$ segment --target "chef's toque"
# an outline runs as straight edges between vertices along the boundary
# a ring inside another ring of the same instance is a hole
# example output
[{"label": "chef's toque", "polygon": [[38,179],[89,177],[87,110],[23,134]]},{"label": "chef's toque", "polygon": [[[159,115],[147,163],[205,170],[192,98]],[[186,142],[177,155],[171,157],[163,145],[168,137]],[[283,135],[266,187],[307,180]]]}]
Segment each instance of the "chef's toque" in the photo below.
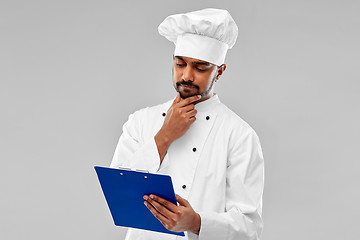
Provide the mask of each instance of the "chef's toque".
[{"label": "chef's toque", "polygon": [[175,44],[174,56],[183,56],[197,59],[212,63],[218,66],[224,63],[227,50],[232,48],[236,41],[238,33],[238,27],[229,13],[226,10],[209,8],[201,10],[182,14],[177,14],[169,16],[159,25],[158,30],[160,34]]}]

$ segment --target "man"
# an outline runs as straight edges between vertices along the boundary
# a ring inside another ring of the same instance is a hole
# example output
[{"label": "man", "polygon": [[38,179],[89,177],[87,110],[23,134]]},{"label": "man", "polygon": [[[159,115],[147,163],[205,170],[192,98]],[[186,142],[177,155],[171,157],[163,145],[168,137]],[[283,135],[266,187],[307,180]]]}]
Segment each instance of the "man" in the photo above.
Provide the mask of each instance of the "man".
[{"label": "man", "polygon": [[[227,67],[224,63],[227,50],[235,44],[238,29],[228,11],[216,9],[206,9],[198,11],[169,16],[159,26],[159,33],[176,44],[173,59],[173,83],[177,93],[175,99],[153,107],[142,109],[130,115],[123,127],[123,133],[116,148],[111,167],[127,167],[171,175],[178,203],[177,206],[157,196],[144,196],[144,203],[153,214],[167,229],[178,232],[185,231],[185,239],[204,239],[208,240],[231,239],[259,239],[262,231],[262,221],[261,217],[263,184],[263,157],[258,137],[251,127],[222,103],[214,92],[214,82],[218,81]],[[129,229],[126,239],[181,239],[181,237],[166,234],[135,229]]]}]

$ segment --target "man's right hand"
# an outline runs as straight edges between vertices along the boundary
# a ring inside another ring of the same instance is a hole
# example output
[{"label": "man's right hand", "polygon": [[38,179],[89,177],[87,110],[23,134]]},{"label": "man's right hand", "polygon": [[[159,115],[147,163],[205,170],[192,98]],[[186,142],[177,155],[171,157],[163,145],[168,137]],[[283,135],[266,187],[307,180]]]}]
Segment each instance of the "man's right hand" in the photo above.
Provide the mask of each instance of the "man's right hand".
[{"label": "man's right hand", "polygon": [[196,116],[197,111],[195,108],[195,102],[200,100],[201,96],[197,95],[181,100],[180,94],[178,93],[172,105],[168,110],[162,127],[159,131],[155,137],[161,161],[165,155],[170,144],[177,139],[184,135],[191,125],[196,119],[195,114]]},{"label": "man's right hand", "polygon": [[197,112],[194,102],[195,102],[201,98],[201,96],[197,95],[181,100],[179,92],[177,95],[172,105],[168,110],[162,127],[160,131],[163,131],[164,133],[169,139],[172,142],[177,139],[184,135],[189,128],[192,123],[196,120],[195,116]]}]

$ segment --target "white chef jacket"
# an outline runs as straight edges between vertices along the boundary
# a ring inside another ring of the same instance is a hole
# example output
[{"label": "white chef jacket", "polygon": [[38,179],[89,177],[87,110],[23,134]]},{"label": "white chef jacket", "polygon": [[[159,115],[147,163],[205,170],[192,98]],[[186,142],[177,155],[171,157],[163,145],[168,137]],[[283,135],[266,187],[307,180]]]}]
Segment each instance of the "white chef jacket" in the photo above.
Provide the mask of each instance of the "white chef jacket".
[{"label": "white chef jacket", "polygon": [[224,105],[216,94],[209,99],[194,105],[197,110],[196,120],[185,134],[171,144],[161,164],[159,155],[154,137],[162,126],[167,111],[174,100],[156,106],[144,108],[130,115],[128,120],[123,126],[123,132],[119,139],[111,165],[112,168],[124,167],[145,170],[155,173],[160,173],[170,175],[173,181],[175,193],[188,200],[192,207],[201,216],[201,225],[199,235],[189,232],[185,232],[185,238],[173,235],[130,228],[127,233],[126,240],[171,240],[180,239],[217,240],[248,240],[259,239],[263,226],[261,215],[262,211],[262,199],[264,180],[264,164],[260,142],[254,130],[243,120]]}]

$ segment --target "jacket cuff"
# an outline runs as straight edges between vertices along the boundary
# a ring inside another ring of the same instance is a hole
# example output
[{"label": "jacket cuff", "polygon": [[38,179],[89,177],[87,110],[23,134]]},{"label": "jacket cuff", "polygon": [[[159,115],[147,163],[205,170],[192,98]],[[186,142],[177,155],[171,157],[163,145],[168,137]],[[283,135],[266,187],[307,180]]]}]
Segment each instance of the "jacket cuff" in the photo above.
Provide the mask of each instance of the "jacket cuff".
[{"label": "jacket cuff", "polygon": [[160,166],[160,158],[157,147],[154,137],[150,139],[135,153],[130,162],[131,164],[131,168],[135,168],[137,170],[146,170],[153,173],[157,172]]},{"label": "jacket cuff", "polygon": [[215,220],[219,217],[217,213],[209,212],[199,212],[198,214],[200,215],[201,219],[201,226],[200,228],[198,240],[207,240],[218,239],[219,236],[222,236],[222,239],[227,239],[226,236],[226,225],[221,224],[221,222]]}]

